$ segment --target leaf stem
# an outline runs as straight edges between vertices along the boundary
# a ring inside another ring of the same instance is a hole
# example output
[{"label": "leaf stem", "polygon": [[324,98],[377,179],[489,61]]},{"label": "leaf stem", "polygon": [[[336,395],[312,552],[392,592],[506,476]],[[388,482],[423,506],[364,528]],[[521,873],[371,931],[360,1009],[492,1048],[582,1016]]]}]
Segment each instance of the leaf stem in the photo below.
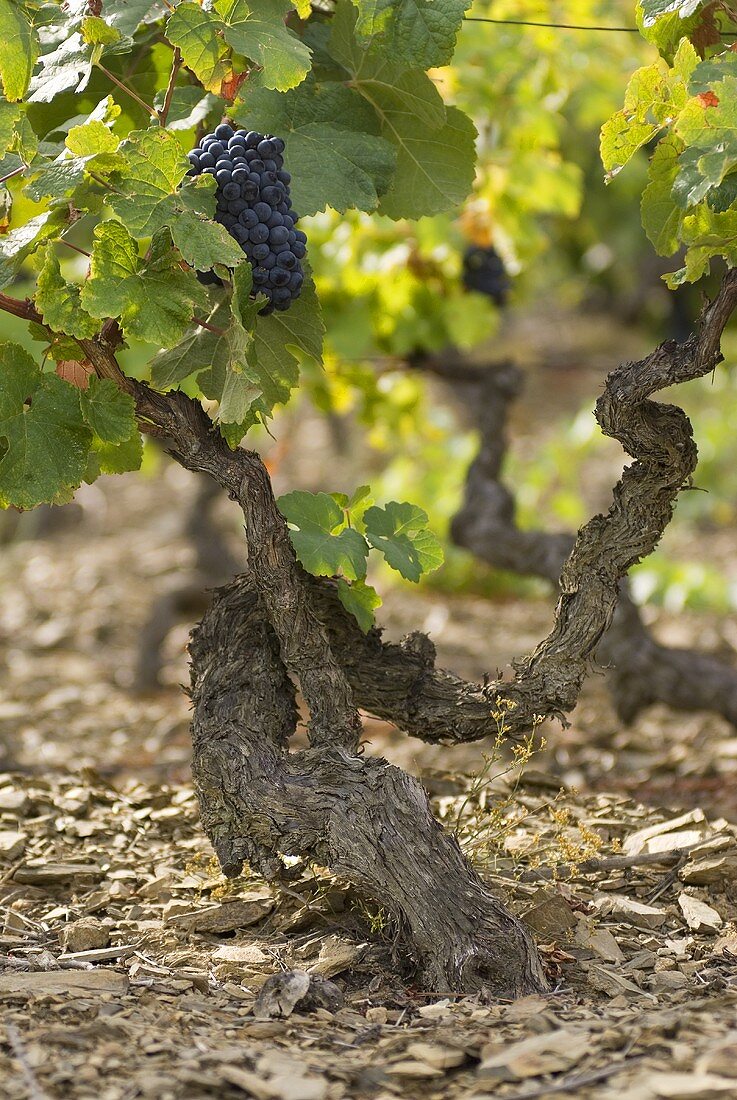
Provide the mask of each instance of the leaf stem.
[{"label": "leaf stem", "polygon": [[210,324],[206,321],[196,316],[193,319],[196,324],[205,329],[219,336],[225,335],[225,331]]},{"label": "leaf stem", "polygon": [[175,47],[173,56],[172,65],[163,105],[158,114],[159,123],[161,127],[165,127],[170,109],[173,95],[178,74],[183,62],[182,56],[179,48]]},{"label": "leaf stem", "polygon": [[89,172],[89,176],[102,187],[116,194],[123,194],[110,184],[110,183],[100,176],[93,172]]},{"label": "leaf stem", "polygon": [[59,238],[60,243],[80,254],[88,258],[91,258],[91,253],[79,247],[63,238]]},{"label": "leaf stem", "polygon": [[133,99],[153,118],[158,120],[159,116],[155,109],[150,106],[142,99],[138,95],[135,91],[122,82],[106,68],[98,62],[96,67],[105,75],[119,88]]},{"label": "leaf stem", "polygon": [[8,180],[26,171],[28,166],[25,164],[21,164],[19,167],[8,173],[4,176],[0,178],[0,184],[4,183]]}]

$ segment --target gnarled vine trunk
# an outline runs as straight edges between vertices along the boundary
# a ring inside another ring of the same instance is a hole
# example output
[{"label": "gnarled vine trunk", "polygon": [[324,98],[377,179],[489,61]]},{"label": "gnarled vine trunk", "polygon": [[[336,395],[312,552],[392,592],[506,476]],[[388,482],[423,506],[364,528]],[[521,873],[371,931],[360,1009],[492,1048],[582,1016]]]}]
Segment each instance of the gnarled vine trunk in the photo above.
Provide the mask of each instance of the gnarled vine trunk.
[{"label": "gnarled vine trunk", "polygon": [[[652,392],[709,373],[720,362],[720,336],[737,302],[737,273],[728,273],[717,298],[705,312],[699,333],[682,344],[666,343],[641,362],[625,364],[609,376],[595,413],[604,432],[618,439],[635,461],[622,474],[608,514],[594,517],[580,532],[561,572],[559,601],[552,631],[531,656],[518,662],[513,680],[473,685],[434,668],[433,647],[418,634],[399,645],[385,644],[376,630],[364,638],[338,607],[330,583],[309,578],[298,564],[261,458],[248,450],[230,451],[199,405],[181,393],[160,394],[119,374],[111,342],[82,342],[99,375],[112,378],[135,395],[141,423],[172,439],[174,456],[189,469],[210,474],[239,504],[245,516],[248,575],[221,591],[192,640],[195,766],[203,821],[226,874],[235,875],[245,859],[268,875],[278,875],[283,853],[316,858],[375,896],[395,914],[426,977],[437,988],[511,995],[544,988],[544,976],[528,934],[469,868],[453,840],[442,834],[419,783],[382,761],[364,758],[359,752],[359,705],[430,741],[474,740],[495,730],[493,714],[503,698],[515,703],[506,721],[512,734],[529,730],[539,715],[563,717],[575,704],[591,658],[611,623],[625,571],[653,550],[671,517],[678,493],[688,485],[698,458],[688,419],[679,408],[650,401]],[[291,676],[297,680],[309,712],[309,750],[289,754],[288,741],[296,722]]]},{"label": "gnarled vine trunk", "polygon": [[[463,503],[450,528],[454,542],[493,566],[517,573],[541,578],[557,586],[561,570],[576,541],[573,534],[520,529],[516,521],[514,495],[501,479],[508,443],[507,428],[511,407],[523,388],[523,372],[509,361],[476,368],[443,359],[420,362],[416,365],[453,381],[454,392],[468,407],[479,429],[480,448],[467,476]],[[717,658],[689,649],[670,648],[653,639],[630,595],[627,581],[622,581],[616,614],[596,650],[596,661],[607,670],[610,691],[618,716],[630,723],[649,705],[662,702],[679,711],[705,710],[719,714],[737,726],[737,671]]]},{"label": "gnarled vine trunk", "polygon": [[416,780],[385,761],[360,756],[342,746],[324,745],[289,754],[288,741],[296,722],[294,688],[281,657],[280,646],[252,584],[250,572],[219,593],[192,638],[193,770],[204,823],[225,873],[238,874],[244,860],[269,877],[279,876],[281,854],[303,855],[331,868],[389,907],[403,931],[427,988],[442,990],[493,990],[498,996],[513,997],[545,987],[545,980],[528,931],[504,907],[468,866],[455,840],[445,834],[433,817],[425,791]]}]

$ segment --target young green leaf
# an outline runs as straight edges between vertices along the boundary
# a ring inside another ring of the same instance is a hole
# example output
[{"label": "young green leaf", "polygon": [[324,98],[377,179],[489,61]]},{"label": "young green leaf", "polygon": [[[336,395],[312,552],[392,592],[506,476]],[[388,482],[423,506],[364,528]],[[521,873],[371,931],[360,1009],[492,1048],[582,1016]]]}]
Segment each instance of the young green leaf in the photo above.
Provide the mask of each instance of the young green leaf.
[{"label": "young green leaf", "polygon": [[116,178],[116,185],[122,193],[109,195],[107,201],[132,234],[138,237],[147,237],[173,221],[181,207],[177,192],[189,165],[175,136],[160,128],[132,132],[120,148],[126,164]]},{"label": "young green leaf", "polygon": [[36,304],[43,317],[45,323],[55,332],[63,333],[80,339],[91,338],[99,331],[100,323],[85,312],[81,305],[79,287],[68,283],[62,276],[59,262],[51,247],[47,245],[42,267],[37,280],[35,298]]},{"label": "young green leaf", "polygon": [[135,403],[132,396],[123,392],[109,379],[100,379],[92,375],[87,390],[80,390],[80,402],[83,416],[96,436],[104,443],[113,444],[123,444],[137,434],[137,424],[135,414]]},{"label": "young green leaf", "polygon": [[81,414],[78,389],[53,374],[44,373],[29,355],[18,344],[0,344],[0,435],[0,477],[0,505],[29,509],[43,503],[51,503],[61,497],[68,498],[71,491],[80,485],[85,472],[92,434]]},{"label": "young green leaf", "polygon": [[294,491],[280,497],[277,502],[280,511],[294,529],[289,532],[298,558],[307,571],[317,576],[332,576],[340,574],[351,580],[365,578],[368,549],[366,541],[355,529],[345,527],[343,511],[329,495],[324,493],[313,494],[305,491]]},{"label": "young green leaf", "polygon": [[0,77],[5,98],[12,102],[21,100],[29,86],[38,52],[38,38],[24,5],[16,0],[0,0]]},{"label": "young green leaf", "polygon": [[166,34],[169,41],[180,49],[185,64],[195,75],[207,91],[219,92],[232,67],[226,57],[228,51],[222,36],[222,22],[216,15],[191,0],[183,0],[173,12],[166,24]]},{"label": "young green leaf", "polygon": [[137,243],[124,225],[113,220],[97,225],[89,276],[81,291],[81,305],[96,318],[117,317],[127,335],[165,347],[171,347],[179,341],[188,327],[196,310],[207,308],[207,296],[191,271],[182,270],[166,231],[156,235],[152,242],[150,259],[145,263],[139,256]]},{"label": "young green leaf", "polygon": [[375,623],[374,611],[383,604],[381,598],[373,587],[364,581],[360,580],[349,583],[342,578],[338,578],[337,585],[337,593],[341,603],[348,612],[354,616],[363,632],[367,633]]},{"label": "young green leaf", "polygon": [[418,582],[422,574],[436,570],[443,562],[443,550],[437,538],[427,527],[428,519],[427,513],[416,505],[391,501],[384,508],[373,506],[366,511],[363,518],[366,530],[366,538],[369,544],[381,552],[389,565],[407,579]]},{"label": "young green leaf", "polygon": [[375,49],[380,49],[395,60],[407,66],[425,69],[445,65],[450,61],[465,11],[471,6],[471,0],[354,0],[360,14],[355,28],[358,34],[374,39],[371,44]]},{"label": "young green leaf", "polygon": [[295,7],[290,0],[216,0],[215,8],[223,19],[223,36],[233,49],[261,66],[260,81],[267,88],[287,90],[300,84],[309,71],[311,63],[311,51],[294,32],[285,25],[285,15]]}]

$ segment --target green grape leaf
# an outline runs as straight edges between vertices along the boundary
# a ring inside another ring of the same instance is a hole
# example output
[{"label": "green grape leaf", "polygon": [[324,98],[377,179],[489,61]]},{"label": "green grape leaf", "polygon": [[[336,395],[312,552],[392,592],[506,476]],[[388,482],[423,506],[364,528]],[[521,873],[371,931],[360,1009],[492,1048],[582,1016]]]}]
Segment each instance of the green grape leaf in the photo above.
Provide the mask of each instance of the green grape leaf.
[{"label": "green grape leaf", "polygon": [[621,171],[637,152],[657,135],[661,127],[656,123],[634,119],[626,110],[620,110],[610,117],[602,126],[600,142],[600,152],[602,163],[610,180]]},{"label": "green grape leaf", "polygon": [[689,84],[690,95],[696,95],[712,91],[718,91],[717,84],[728,76],[737,77],[737,53],[731,50],[700,62],[693,71]]},{"label": "green grape leaf", "polygon": [[80,303],[80,288],[68,283],[62,276],[59,262],[51,247],[46,247],[43,263],[37,279],[35,297],[36,305],[43,317],[44,321],[53,331],[63,333],[80,339],[91,338],[99,331],[100,323],[85,312]]},{"label": "green grape leaf", "polygon": [[284,91],[299,85],[310,70],[312,51],[285,24],[284,17],[295,5],[289,0],[216,0],[215,7],[224,21],[223,35],[234,50],[254,61],[262,67],[260,81],[265,87]]},{"label": "green grape leaf", "polygon": [[361,580],[349,583],[342,578],[337,579],[337,593],[341,603],[348,612],[354,616],[363,632],[367,633],[375,623],[375,610],[383,604],[381,598],[372,586]]},{"label": "green grape leaf", "polygon": [[0,77],[5,98],[12,102],[21,100],[28,89],[38,53],[38,39],[23,6],[15,0],[0,0]]},{"label": "green grape leaf", "polygon": [[157,389],[165,391],[174,387],[190,376],[210,366],[212,361],[212,334],[198,326],[190,329],[179,343],[173,347],[159,352],[151,361],[151,383]]},{"label": "green grape leaf", "polygon": [[249,92],[247,98],[236,103],[235,108],[239,124],[249,128],[278,133],[286,142],[285,159],[287,168],[294,167],[291,189],[295,207],[303,214],[313,214],[330,206],[342,213],[353,207],[368,211],[376,209],[379,195],[388,187],[396,160],[396,153],[390,144],[378,136],[377,118],[356,92],[337,83],[316,84],[310,79],[287,94],[258,89]]},{"label": "green grape leaf", "polygon": [[698,32],[702,40],[709,40],[715,43],[719,41],[719,35],[714,19],[714,5],[711,0],[639,0],[636,7],[637,23],[644,38],[655,45],[664,57],[670,57],[676,50],[681,42]]},{"label": "green grape leaf", "polygon": [[76,32],[67,37],[55,50],[41,56],[41,70],[31,79],[29,102],[51,103],[56,97],[67,91],[81,92],[87,87],[92,73],[92,53],[95,48],[84,43],[80,34]]},{"label": "green grape leaf", "polygon": [[130,231],[137,237],[149,236],[166,226],[170,228],[173,239],[187,263],[201,270],[210,269],[217,261],[233,268],[244,259],[242,250],[222,226],[208,219],[215,213],[215,182],[209,175],[192,179],[180,186],[189,165],[176,138],[162,129],[133,132],[120,149],[126,159],[125,167],[116,177],[116,185],[122,193],[108,196],[106,200]]},{"label": "green grape leaf", "polygon": [[683,210],[699,203],[712,188],[720,187],[725,177],[737,167],[737,76],[727,76],[719,83],[719,96],[702,96],[689,100],[675,122],[673,130],[682,140],[686,147],[681,157],[680,170],[673,189],[674,199]]},{"label": "green grape leaf", "polygon": [[[221,333],[204,332],[199,348],[207,348],[209,355],[209,368],[198,375],[198,384],[205,397],[219,402],[216,419],[224,424],[238,424],[245,420],[253,403],[261,393],[259,387],[253,382],[249,368],[253,355],[253,335],[243,325],[233,310],[225,306],[217,309],[208,322],[220,327]],[[252,305],[254,313],[258,307],[254,301]]]},{"label": "green grape leaf", "polygon": [[227,50],[221,34],[223,22],[211,12],[204,10],[199,4],[190,0],[185,0],[176,7],[166,25],[166,36],[172,44],[180,49],[185,64],[195,75],[207,91],[219,92],[224,80],[230,75],[231,67],[226,58]]},{"label": "green grape leaf", "polygon": [[355,529],[346,527],[343,511],[329,495],[324,493],[313,494],[309,492],[297,490],[282,496],[277,500],[277,505],[291,527],[290,536],[298,558],[306,570],[315,576],[332,576],[341,574],[350,580],[363,579],[366,574],[366,566],[369,549],[365,539]]},{"label": "green grape leaf", "polygon": [[22,112],[22,108],[16,104],[10,103],[4,100],[0,100],[0,156],[4,156],[11,147],[16,126],[20,119]]},{"label": "green grape leaf", "polygon": [[100,119],[92,119],[81,125],[71,127],[68,132],[65,143],[69,151],[80,157],[90,157],[96,155],[116,152],[120,144],[119,140]]},{"label": "green grape leaf", "polygon": [[124,36],[132,36],[139,27],[145,23],[158,21],[161,17],[162,5],[158,0],[104,0],[104,18],[106,23],[114,27]]},{"label": "green grape leaf", "polygon": [[355,12],[348,0],[342,0],[333,16],[330,40],[331,55],[351,73],[351,84],[372,107],[379,123],[381,136],[397,149],[396,169],[389,188],[381,198],[379,212],[395,219],[437,214],[457,206],[469,193],[474,180],[476,131],[470,119],[456,108],[445,108],[430,78],[418,69],[409,71],[362,47],[354,36]]},{"label": "green grape leaf", "polygon": [[331,496],[347,516],[351,526],[356,527],[359,531],[363,531],[363,514],[374,502],[369,485],[363,485],[356,488],[351,496],[341,493],[332,493]]},{"label": "green grape leaf", "polygon": [[234,268],[241,264],[245,258],[244,252],[225,227],[192,211],[185,210],[171,221],[170,228],[174,242],[188,264],[198,270],[209,270],[218,262],[230,268]]},{"label": "green grape leaf", "polygon": [[397,166],[390,188],[380,199],[379,212],[395,219],[429,216],[457,207],[467,197],[473,185],[475,170],[475,142],[477,134],[471,119],[457,108],[448,107],[446,124],[438,130],[422,133],[412,115],[399,109],[386,111],[382,133],[397,145]]},{"label": "green grape leaf", "polygon": [[8,233],[0,236],[0,287],[7,286],[15,277],[24,259],[38,248],[40,244],[49,237],[58,235],[69,218],[69,211],[47,211],[32,218],[27,222]]},{"label": "green grape leaf", "polygon": [[96,16],[87,16],[81,22],[81,33],[83,41],[88,44],[105,46],[118,42],[122,37],[121,32],[115,27],[110,25],[103,19]]},{"label": "green grape leaf", "polygon": [[733,208],[725,212],[713,212],[706,204],[701,204],[683,217],[681,236],[681,241],[686,245],[685,264],[683,268],[667,277],[666,281],[672,289],[686,282],[696,282],[709,272],[712,258],[724,258],[730,267],[737,267],[737,209]]},{"label": "green grape leaf", "polygon": [[[143,444],[141,435],[137,430],[130,438],[118,444],[107,443],[97,438],[93,439],[92,449],[89,460],[95,460],[100,474],[119,474],[140,469],[143,456]],[[89,479],[89,468],[85,478]]]},{"label": "green grape leaf", "polygon": [[306,357],[321,363],[324,328],[318,299],[309,271],[305,268],[305,280],[300,298],[293,302],[288,310],[257,317],[254,344],[254,360],[251,377],[261,390],[262,395],[251,408],[253,420],[269,417],[275,405],[287,403],[292,388],[297,385],[300,362]]},{"label": "green grape leaf", "polygon": [[118,153],[119,139],[111,133],[105,121],[112,122],[119,113],[119,109],[107,96],[83,124],[71,127],[67,135],[64,151],[53,161],[43,164],[34,171],[34,178],[25,189],[25,194],[36,202],[47,196],[58,201],[74,192],[74,206],[80,209],[96,208],[99,201],[97,194],[83,194],[77,190],[87,174],[94,172],[97,176],[107,177],[124,163]]},{"label": "green grape leaf", "polygon": [[704,7],[711,0],[641,0],[643,19],[646,26],[652,25],[659,17],[669,14],[676,14],[680,19],[684,19],[694,14],[700,8]]},{"label": "green grape leaf", "polygon": [[641,207],[642,224],[649,239],[659,255],[668,256],[674,254],[679,246],[679,235],[682,213],[676,206],[673,197],[673,186],[679,171],[679,155],[683,144],[671,133],[659,142],[649,166],[648,184],[643,192]]},{"label": "green grape leaf", "polygon": [[25,509],[69,497],[69,492],[79,486],[84,475],[92,436],[80,410],[79,391],[53,374],[43,373],[27,352],[16,344],[0,344],[0,445],[0,487],[0,504]]},{"label": "green grape leaf", "polygon": [[81,304],[94,318],[119,317],[125,335],[165,347],[171,347],[179,341],[190,324],[195,311],[207,308],[207,296],[191,271],[182,270],[175,251],[171,248],[169,235],[165,230],[156,235],[152,241],[149,261],[139,258],[137,244],[124,225],[113,220],[97,225],[89,275],[81,291]]},{"label": "green grape leaf", "polygon": [[383,508],[374,506],[366,510],[363,518],[366,530],[366,538],[369,544],[381,552],[389,565],[407,579],[417,583],[422,574],[436,570],[443,562],[442,547],[434,534],[427,528],[428,520],[427,513],[416,505],[391,501]]},{"label": "green grape leaf", "polygon": [[359,13],[356,29],[359,35],[373,39],[372,46],[385,52],[395,60],[411,67],[425,69],[449,64],[465,11],[471,6],[471,0],[354,0]]},{"label": "green grape leaf", "polygon": [[624,108],[607,120],[602,128],[600,149],[602,162],[609,178],[613,178],[631,159],[637,151],[649,142],[678,115],[688,100],[688,81],[698,62],[698,55],[690,42],[684,39],[677,51],[671,68],[662,60],[637,70],[630,79],[625,96]]},{"label": "green grape leaf", "polygon": [[109,196],[107,202],[135,237],[150,236],[174,219],[181,205],[176,192],[190,166],[176,137],[162,128],[132,132],[119,149],[125,160],[125,166],[116,177],[116,185],[122,193]]},{"label": "green grape leaf", "polygon": [[135,412],[135,403],[132,396],[123,392],[109,379],[100,379],[93,375],[89,381],[88,390],[80,390],[80,403],[83,416],[97,438],[104,443],[117,445],[125,443],[138,433]]},{"label": "green grape leaf", "polygon": [[38,138],[25,114],[24,113],[16,124],[12,147],[23,163],[30,165],[37,153],[39,144]]}]

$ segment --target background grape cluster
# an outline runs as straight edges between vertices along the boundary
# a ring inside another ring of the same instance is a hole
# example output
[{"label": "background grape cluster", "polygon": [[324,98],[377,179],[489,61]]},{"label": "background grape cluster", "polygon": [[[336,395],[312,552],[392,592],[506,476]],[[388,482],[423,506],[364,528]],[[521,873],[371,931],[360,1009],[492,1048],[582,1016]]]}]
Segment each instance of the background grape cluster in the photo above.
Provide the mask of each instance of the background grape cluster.
[{"label": "background grape cluster", "polygon": [[510,284],[502,258],[493,247],[470,246],[465,252],[463,260],[463,283],[466,288],[485,294],[493,300],[497,306],[503,306],[507,300]]},{"label": "background grape cluster", "polygon": [[[242,247],[253,269],[253,293],[265,295],[268,300],[260,312],[264,314],[286,310],[300,294],[304,278],[301,261],[306,252],[306,234],[295,227],[299,217],[292,207],[289,191],[291,176],[284,168],[284,141],[280,138],[242,129],[236,130],[224,123],[202,139],[197,147],[189,152],[190,167],[188,175],[211,174],[217,182],[216,198],[217,202],[216,219]],[[221,283],[216,274],[203,271],[197,275],[203,283]]]}]

